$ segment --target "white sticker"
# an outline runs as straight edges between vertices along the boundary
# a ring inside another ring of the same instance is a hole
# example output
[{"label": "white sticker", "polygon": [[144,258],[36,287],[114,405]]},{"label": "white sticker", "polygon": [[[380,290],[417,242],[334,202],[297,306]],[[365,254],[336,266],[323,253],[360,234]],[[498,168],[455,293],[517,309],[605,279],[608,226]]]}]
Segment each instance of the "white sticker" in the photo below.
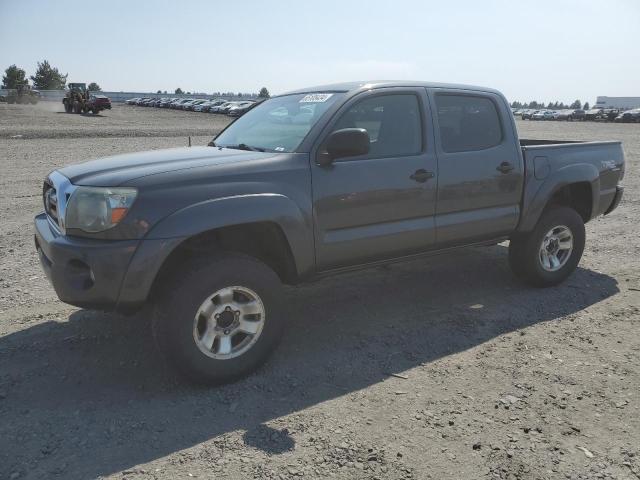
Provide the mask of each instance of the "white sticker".
[{"label": "white sticker", "polygon": [[277,147],[273,150],[278,151],[284,151],[285,149],[284,147],[280,146]]},{"label": "white sticker", "polygon": [[300,103],[321,103],[326,101],[334,94],[330,93],[317,93],[315,94],[309,94],[304,96],[299,102]]}]

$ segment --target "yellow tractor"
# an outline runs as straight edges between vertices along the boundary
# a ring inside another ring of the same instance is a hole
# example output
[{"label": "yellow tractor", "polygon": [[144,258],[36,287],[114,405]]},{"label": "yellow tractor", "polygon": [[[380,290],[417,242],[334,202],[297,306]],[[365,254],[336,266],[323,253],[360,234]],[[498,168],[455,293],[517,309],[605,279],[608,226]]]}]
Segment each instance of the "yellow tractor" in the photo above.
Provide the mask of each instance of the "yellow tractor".
[{"label": "yellow tractor", "polygon": [[68,83],[68,89],[62,101],[66,112],[69,113],[87,113],[89,109],[89,93],[85,83]]}]

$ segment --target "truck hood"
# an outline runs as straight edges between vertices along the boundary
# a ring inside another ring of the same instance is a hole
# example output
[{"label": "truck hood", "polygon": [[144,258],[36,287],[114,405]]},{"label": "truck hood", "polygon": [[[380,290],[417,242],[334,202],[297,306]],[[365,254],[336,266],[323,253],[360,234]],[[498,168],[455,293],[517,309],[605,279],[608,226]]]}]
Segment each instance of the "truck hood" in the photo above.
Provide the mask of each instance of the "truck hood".
[{"label": "truck hood", "polygon": [[75,185],[96,186],[109,186],[114,187],[141,177],[174,171],[201,167],[251,161],[273,157],[278,154],[214,147],[184,147],[177,148],[133,153],[107,157],[65,167],[58,171],[64,175]]}]

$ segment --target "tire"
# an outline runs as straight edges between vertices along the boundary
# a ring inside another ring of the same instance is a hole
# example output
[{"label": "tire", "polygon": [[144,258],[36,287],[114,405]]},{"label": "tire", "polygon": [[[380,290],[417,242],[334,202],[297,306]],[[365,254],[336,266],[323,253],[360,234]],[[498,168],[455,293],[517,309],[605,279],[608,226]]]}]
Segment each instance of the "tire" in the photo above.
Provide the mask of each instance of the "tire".
[{"label": "tire", "polygon": [[64,104],[65,112],[68,113],[72,113],[72,106],[69,102],[65,102]]},{"label": "tire", "polygon": [[[536,287],[547,287],[556,285],[565,280],[576,268],[581,258],[585,244],[585,230],[583,218],[572,208],[558,206],[547,209],[543,214],[532,232],[511,237],[509,248],[509,265],[516,276],[529,285]],[[571,237],[571,249],[558,250],[556,256],[552,252],[557,248],[568,245],[566,236],[567,232]],[[546,240],[549,244],[546,251],[551,253],[544,253],[541,248]],[[549,259],[555,256],[556,264]]]},{"label": "tire", "polygon": [[[198,383],[217,384],[228,382],[249,374],[263,363],[274,349],[280,339],[284,324],[284,317],[281,312],[282,290],[280,279],[273,270],[259,260],[245,255],[232,253],[222,253],[196,259],[187,264],[163,285],[154,306],[153,331],[158,347],[171,366],[181,374]],[[258,333],[252,335],[242,332],[240,321]],[[213,338],[208,348],[203,345],[209,332]],[[209,310],[207,315],[201,314],[207,305]],[[241,309],[250,313],[238,315]],[[245,303],[253,298],[253,302]]]},{"label": "tire", "polygon": [[80,112],[81,114],[81,109],[80,104],[78,101],[74,101],[73,104],[73,113],[79,114]]}]

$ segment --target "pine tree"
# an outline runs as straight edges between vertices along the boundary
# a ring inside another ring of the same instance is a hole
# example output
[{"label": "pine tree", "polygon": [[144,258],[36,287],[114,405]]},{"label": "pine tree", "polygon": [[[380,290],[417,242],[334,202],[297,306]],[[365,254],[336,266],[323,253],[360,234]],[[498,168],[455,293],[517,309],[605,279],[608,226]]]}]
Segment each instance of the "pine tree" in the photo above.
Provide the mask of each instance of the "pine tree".
[{"label": "pine tree", "polygon": [[59,90],[64,89],[66,83],[67,75],[62,75],[57,68],[52,67],[47,60],[43,60],[43,62],[38,62],[35,75],[30,77],[33,82],[33,88],[45,90]]},{"label": "pine tree", "polygon": [[23,85],[28,83],[25,78],[26,74],[24,70],[17,67],[15,64],[10,66],[5,70],[5,74],[2,79],[2,89],[15,89],[19,85]]}]

